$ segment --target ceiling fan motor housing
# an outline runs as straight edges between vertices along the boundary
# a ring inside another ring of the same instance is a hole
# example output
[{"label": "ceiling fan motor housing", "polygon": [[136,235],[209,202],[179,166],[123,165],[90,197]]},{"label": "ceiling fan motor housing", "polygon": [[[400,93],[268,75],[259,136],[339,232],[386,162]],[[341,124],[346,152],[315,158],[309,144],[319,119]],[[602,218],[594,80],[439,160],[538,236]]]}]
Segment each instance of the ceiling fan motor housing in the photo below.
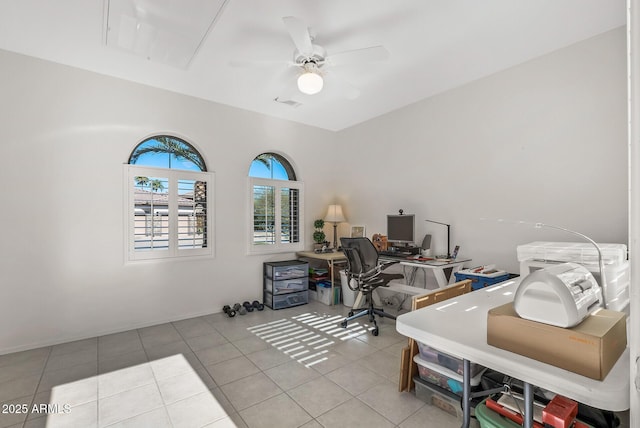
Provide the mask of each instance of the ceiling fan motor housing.
[{"label": "ceiling fan motor housing", "polygon": [[300,66],[303,66],[307,63],[314,63],[319,67],[323,65],[325,61],[326,55],[326,51],[323,47],[313,44],[313,51],[310,55],[301,53],[298,50],[294,51],[293,57],[294,63]]}]

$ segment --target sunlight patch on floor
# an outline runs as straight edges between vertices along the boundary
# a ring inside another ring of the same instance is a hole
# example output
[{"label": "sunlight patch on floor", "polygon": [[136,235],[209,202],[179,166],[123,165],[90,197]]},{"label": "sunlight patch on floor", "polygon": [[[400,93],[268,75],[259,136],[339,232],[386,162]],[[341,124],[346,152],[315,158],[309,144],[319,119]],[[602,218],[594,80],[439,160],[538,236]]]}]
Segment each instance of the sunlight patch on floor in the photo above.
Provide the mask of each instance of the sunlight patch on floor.
[{"label": "sunlight patch on floor", "polygon": [[343,329],[340,325],[345,316],[339,315],[330,316],[316,313],[305,313],[288,318],[273,321],[248,328],[253,334],[307,367],[326,361],[329,357],[329,348],[338,343],[366,334],[375,327],[353,322]]},{"label": "sunlight patch on floor", "polygon": [[[52,388],[47,399],[41,399],[42,403],[33,403],[32,408],[46,413],[46,428],[78,426],[92,426],[97,422],[97,426],[106,426],[122,422],[134,426],[142,426],[153,423],[154,419],[164,408],[172,423],[177,426],[193,411],[199,415],[207,424],[224,420],[232,422],[230,417],[190,364],[181,353],[167,357],[63,384],[57,385]],[[195,402],[198,409],[192,408]]]}]

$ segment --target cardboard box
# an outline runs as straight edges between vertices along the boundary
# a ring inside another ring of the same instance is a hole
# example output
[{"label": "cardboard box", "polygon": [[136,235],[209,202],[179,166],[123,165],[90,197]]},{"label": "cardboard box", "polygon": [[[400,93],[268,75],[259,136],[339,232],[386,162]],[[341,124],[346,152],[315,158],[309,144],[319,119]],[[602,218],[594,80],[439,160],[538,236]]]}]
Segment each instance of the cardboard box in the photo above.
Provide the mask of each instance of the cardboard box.
[{"label": "cardboard box", "polygon": [[520,318],[515,311],[511,302],[488,311],[487,328],[487,344],[494,346],[597,380],[603,380],[625,350],[627,344],[626,337],[626,313],[602,309],[597,311],[573,328],[562,328]]}]

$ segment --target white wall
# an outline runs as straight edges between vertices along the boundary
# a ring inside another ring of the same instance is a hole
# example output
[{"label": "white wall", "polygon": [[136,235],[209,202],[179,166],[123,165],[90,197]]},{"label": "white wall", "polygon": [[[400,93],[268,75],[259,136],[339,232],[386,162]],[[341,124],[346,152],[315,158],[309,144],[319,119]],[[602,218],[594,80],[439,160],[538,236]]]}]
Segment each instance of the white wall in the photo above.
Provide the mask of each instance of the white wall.
[{"label": "white wall", "polygon": [[[291,258],[291,253],[271,257],[245,256],[246,175],[251,159],[263,151],[278,151],[292,158],[306,188],[306,232],[311,233],[313,219],[323,216],[329,202],[343,202],[349,223],[367,225],[367,235],[385,231],[385,215],[401,208],[418,216],[418,236],[431,231],[437,250],[444,250],[444,228],[422,222],[426,218],[453,223],[452,241],[477,263],[497,262],[501,267],[516,271],[515,245],[535,240],[566,240],[570,236],[500,225],[479,217],[540,221],[571,227],[602,241],[627,243],[625,42],[622,28],[432,98],[336,134],[47,62],[0,51],[2,140],[2,193],[0,256],[0,354],[219,311],[224,304],[261,298],[262,261]],[[139,140],[162,131],[184,137],[198,148],[216,175],[215,214],[216,259],[124,265],[122,165]],[[347,234],[348,224],[342,224],[339,234]]]},{"label": "white wall", "polygon": [[[333,133],[51,63],[0,51],[2,137],[0,141],[2,194],[0,256],[0,354],[48,344],[220,311],[223,305],[262,298],[262,261],[294,257],[290,253],[274,256],[246,256],[245,229],[248,165],[262,151],[276,151],[291,157],[302,180],[308,181],[307,218],[323,215],[328,201],[312,196],[322,184],[322,172],[314,155]],[[124,264],[123,205],[123,167],[132,149],[144,138],[161,131],[184,137],[198,148],[216,175],[215,198],[215,259],[158,263]]]},{"label": "white wall", "polygon": [[402,208],[407,213],[415,213],[419,242],[425,233],[432,233],[436,253],[446,252],[446,227],[423,222],[428,219],[452,224],[452,245],[461,244],[461,255],[471,257],[474,265],[494,263],[517,274],[516,246],[533,241],[581,241],[576,237],[547,229],[498,223],[496,219],[520,220],[560,225],[583,233],[600,242],[627,243],[626,45],[624,27],[604,34],[361,124],[341,133],[341,154],[346,161],[336,178],[349,222],[367,225],[367,235],[386,232],[385,216]]},{"label": "white wall", "polygon": [[640,188],[640,49],[640,0],[630,0],[627,4],[629,46],[628,58],[629,62],[629,117],[630,121],[629,136],[629,227],[631,278],[632,283],[631,296],[631,308],[629,320],[629,333],[630,341],[629,345],[630,381],[630,417],[629,426],[640,426],[640,290],[638,283],[640,268],[640,258],[636,257],[640,250],[640,196],[638,192]]}]

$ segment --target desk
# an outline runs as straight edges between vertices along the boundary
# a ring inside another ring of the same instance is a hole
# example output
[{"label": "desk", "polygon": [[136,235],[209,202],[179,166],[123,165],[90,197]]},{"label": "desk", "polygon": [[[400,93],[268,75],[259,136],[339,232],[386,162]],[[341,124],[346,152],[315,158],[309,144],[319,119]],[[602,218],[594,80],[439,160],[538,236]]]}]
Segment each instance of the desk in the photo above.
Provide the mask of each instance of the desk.
[{"label": "desk", "polygon": [[330,278],[331,288],[331,303],[333,306],[334,287],[335,289],[334,270],[335,264],[339,262],[346,262],[347,260],[342,251],[339,251],[327,253],[317,253],[313,251],[304,251],[296,253],[299,258],[303,258],[315,260],[319,260],[323,261],[327,263],[329,267]]},{"label": "desk", "polygon": [[[521,277],[485,288],[418,310],[398,316],[395,329],[400,333],[457,357],[465,360],[465,369],[470,361],[483,365],[525,382],[525,395],[527,391],[527,385],[536,385],[588,405],[601,409],[616,411],[628,410],[630,404],[629,391],[630,386],[629,349],[626,350],[603,381],[594,380],[514,353],[491,346],[486,343],[487,310],[512,301]],[[463,400],[465,409],[465,425],[469,422],[468,401]],[[525,420],[525,424],[531,420]]]},{"label": "desk", "polygon": [[[465,262],[471,261],[471,259],[457,259],[454,261],[446,261],[430,260],[422,261],[406,259],[400,262],[400,265],[413,269],[413,272],[409,275],[404,275],[408,278],[407,285],[414,285],[415,279],[415,274],[418,268],[423,269],[429,269],[433,271],[438,287],[442,288],[452,284],[455,282],[455,273],[461,270]],[[447,279],[443,269],[451,268],[451,273],[449,278]],[[426,285],[426,276],[425,278],[425,287]]]}]

